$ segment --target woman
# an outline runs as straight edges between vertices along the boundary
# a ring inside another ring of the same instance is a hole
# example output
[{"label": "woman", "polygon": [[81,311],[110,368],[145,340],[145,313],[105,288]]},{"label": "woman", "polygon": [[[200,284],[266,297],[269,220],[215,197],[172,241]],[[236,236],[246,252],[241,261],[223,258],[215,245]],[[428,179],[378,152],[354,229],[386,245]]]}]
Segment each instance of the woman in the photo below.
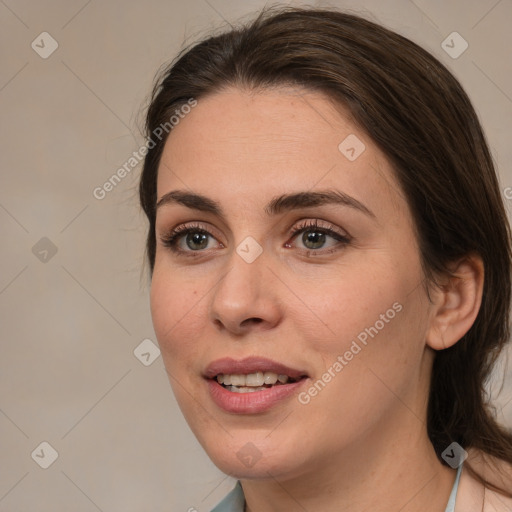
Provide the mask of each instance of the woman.
[{"label": "woman", "polygon": [[147,254],[152,274],[151,307],[153,322],[173,391],[190,427],[218,469],[238,479],[237,486],[214,511],[439,511],[512,510],[512,437],[491,416],[482,386],[507,339],[510,298],[510,232],[490,154],[473,108],[458,82],[437,60],[409,40],[367,20],[332,10],[281,7],[266,10],[245,26],[205,40],[180,54],[157,82],[147,114],[148,149],[140,184],[140,201],[149,220]]}]

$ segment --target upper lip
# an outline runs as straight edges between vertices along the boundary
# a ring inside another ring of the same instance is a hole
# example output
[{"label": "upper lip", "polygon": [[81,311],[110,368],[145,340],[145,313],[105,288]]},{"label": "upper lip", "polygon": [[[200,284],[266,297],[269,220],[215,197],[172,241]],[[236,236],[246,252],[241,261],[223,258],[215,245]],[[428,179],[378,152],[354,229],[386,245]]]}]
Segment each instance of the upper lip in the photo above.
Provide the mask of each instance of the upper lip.
[{"label": "upper lip", "polygon": [[299,370],[269,359],[261,357],[252,356],[239,360],[235,360],[231,358],[224,358],[216,360],[209,364],[204,373],[204,377],[209,379],[214,378],[220,374],[247,374],[259,372],[273,372],[279,375],[286,375],[296,380],[308,375],[305,371]]}]

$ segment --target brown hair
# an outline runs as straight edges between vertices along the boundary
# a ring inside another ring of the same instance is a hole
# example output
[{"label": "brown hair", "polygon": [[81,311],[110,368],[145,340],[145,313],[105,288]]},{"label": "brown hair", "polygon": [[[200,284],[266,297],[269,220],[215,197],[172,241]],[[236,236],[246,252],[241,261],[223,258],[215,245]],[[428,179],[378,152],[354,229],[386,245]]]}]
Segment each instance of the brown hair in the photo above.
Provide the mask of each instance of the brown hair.
[{"label": "brown hair", "polygon": [[[511,261],[510,230],[491,156],[475,111],[458,81],[437,59],[413,42],[377,24],[357,16],[330,9],[279,7],[264,9],[252,22],[208,38],[182,51],[157,79],[146,116],[146,134],[151,141],[156,128],[167,122],[174,111],[192,98],[196,100],[230,86],[252,89],[291,85],[323,93],[348,109],[355,120],[380,148],[390,161],[410,207],[415,223],[427,285],[435,284],[435,277],[449,272],[448,264],[472,253],[480,255],[484,263],[485,277],[482,302],[476,321],[464,337],[450,348],[437,352],[433,367],[427,416],[428,433],[438,457],[454,440],[466,449],[473,448],[512,464],[512,435],[496,422],[486,402],[484,388],[494,363],[509,337],[509,313],[511,294]],[[152,274],[156,252],[155,219],[157,171],[166,138],[162,136],[146,154],[140,185],[140,201],[149,221],[146,252]],[[505,492],[470,469],[474,476],[494,490]]]}]

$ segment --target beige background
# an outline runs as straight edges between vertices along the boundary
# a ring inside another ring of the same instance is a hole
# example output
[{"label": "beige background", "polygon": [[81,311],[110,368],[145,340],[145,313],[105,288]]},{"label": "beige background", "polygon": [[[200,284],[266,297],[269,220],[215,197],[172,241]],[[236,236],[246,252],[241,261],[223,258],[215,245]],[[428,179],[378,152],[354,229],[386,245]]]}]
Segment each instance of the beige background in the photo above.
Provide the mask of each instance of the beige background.
[{"label": "beige background", "polygon": [[[133,352],[144,339],[155,340],[149,312],[147,276],[141,275],[145,224],[137,203],[136,188],[140,165],[100,201],[92,195],[141,145],[140,113],[157,68],[176,54],[183,42],[264,6],[265,1],[207,0],[168,1],[0,0],[0,74],[1,150],[0,225],[2,233],[0,279],[0,323],[2,334],[0,365],[0,511],[189,511],[208,511],[232,487],[233,481],[215,468],[188,429],[175,402],[160,358],[143,344],[141,362]],[[448,65],[465,86],[480,115],[500,172],[503,191],[512,184],[512,66],[510,57],[512,9],[511,0],[438,0],[339,1],[329,4],[353,10],[394,29],[420,43]],[[510,377],[496,402],[499,419],[512,426],[512,389]],[[455,30],[470,44],[462,55],[454,60],[440,45]],[[44,60],[39,54],[51,50],[50,39],[40,33],[47,32],[58,42],[58,49]],[[59,456],[47,470],[38,465],[51,462],[51,449],[39,443],[48,442]]]}]

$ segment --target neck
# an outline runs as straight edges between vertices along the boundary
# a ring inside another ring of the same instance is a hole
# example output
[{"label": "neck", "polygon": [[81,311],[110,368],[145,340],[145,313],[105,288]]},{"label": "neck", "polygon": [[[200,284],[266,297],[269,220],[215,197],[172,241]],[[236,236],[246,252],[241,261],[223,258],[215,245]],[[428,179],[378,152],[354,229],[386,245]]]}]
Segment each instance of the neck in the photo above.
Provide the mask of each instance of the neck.
[{"label": "neck", "polygon": [[386,512],[444,512],[455,478],[456,471],[440,463],[428,438],[425,425],[401,403],[401,414],[386,424],[379,423],[377,432],[370,433],[341,451],[323,454],[314,461],[308,460],[303,465],[308,467],[291,477],[276,474],[274,478],[262,480],[241,480],[247,504],[246,512],[275,512],[283,510],[303,511],[318,510],[325,512],[361,512],[371,510]]}]

